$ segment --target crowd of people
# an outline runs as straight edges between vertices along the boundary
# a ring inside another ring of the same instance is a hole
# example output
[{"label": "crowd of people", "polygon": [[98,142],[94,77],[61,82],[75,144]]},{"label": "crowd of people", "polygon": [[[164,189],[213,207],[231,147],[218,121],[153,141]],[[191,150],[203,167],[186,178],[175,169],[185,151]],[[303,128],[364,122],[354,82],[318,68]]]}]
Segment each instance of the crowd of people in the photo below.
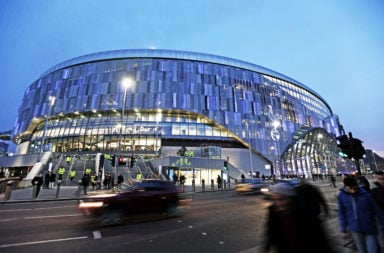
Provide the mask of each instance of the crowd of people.
[{"label": "crowd of people", "polygon": [[[271,203],[268,209],[265,234],[264,252],[286,253],[317,252],[337,252],[333,246],[334,244],[323,226],[325,217],[329,215],[329,207],[320,190],[314,185],[303,181],[296,185],[282,182],[272,185],[268,199]],[[384,240],[384,172],[380,171],[375,174],[375,180],[371,186],[368,180],[359,172],[352,175],[342,175],[342,186],[339,190],[337,197],[338,204],[337,215],[340,231],[340,238],[352,240],[359,253],[376,253],[383,252]],[[335,181],[330,177],[331,186],[336,187]]]}]

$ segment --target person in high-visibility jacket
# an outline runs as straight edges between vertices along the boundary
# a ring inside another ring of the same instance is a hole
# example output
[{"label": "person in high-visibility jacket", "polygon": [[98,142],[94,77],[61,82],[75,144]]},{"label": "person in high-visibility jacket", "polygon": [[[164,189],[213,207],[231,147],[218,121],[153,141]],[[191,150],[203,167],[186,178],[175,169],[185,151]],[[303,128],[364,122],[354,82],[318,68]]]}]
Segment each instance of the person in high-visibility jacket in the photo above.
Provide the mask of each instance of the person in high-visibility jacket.
[{"label": "person in high-visibility jacket", "polygon": [[90,175],[92,170],[91,168],[86,168],[85,170],[85,174],[86,174]]},{"label": "person in high-visibility jacket", "polygon": [[60,167],[57,171],[58,177],[59,175],[59,180],[62,180],[63,175],[65,172],[65,168],[64,167]]},{"label": "person in high-visibility jacket", "polygon": [[139,172],[136,177],[137,180],[142,180],[142,174]]},{"label": "person in high-visibility jacket", "polygon": [[72,169],[69,173],[70,179],[72,182],[73,180],[76,175],[76,170]]}]

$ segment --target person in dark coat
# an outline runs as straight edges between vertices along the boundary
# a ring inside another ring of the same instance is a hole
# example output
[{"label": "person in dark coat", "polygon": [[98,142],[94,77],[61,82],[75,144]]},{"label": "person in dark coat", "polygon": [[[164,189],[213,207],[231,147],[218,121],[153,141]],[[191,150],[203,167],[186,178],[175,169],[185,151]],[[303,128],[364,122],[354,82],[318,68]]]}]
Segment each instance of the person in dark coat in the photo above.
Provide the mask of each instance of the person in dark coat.
[{"label": "person in dark coat", "polygon": [[363,188],[368,192],[370,192],[370,184],[366,177],[361,174],[361,172],[356,172],[355,174],[355,178],[358,184],[358,186]]},{"label": "person in dark coat", "polygon": [[379,232],[377,224],[379,224],[383,234],[384,232],[384,214],[375,201],[370,193],[365,190],[364,188],[359,186],[355,178],[351,177],[346,177],[343,181],[344,187],[340,189],[338,196],[338,216],[342,239],[348,239],[351,235],[359,252],[379,252],[379,240],[378,236]]},{"label": "person in dark coat", "polygon": [[32,182],[31,182],[34,187],[36,187],[36,192],[35,197],[38,197],[41,187],[43,184],[43,180],[44,182],[43,177],[41,173],[39,175],[35,176],[32,180]]},{"label": "person in dark coat", "polygon": [[87,195],[87,190],[89,186],[90,181],[90,177],[89,174],[85,173],[82,178],[81,180],[82,180],[81,182],[83,187],[84,193],[84,195]]},{"label": "person in dark coat", "polygon": [[321,191],[314,185],[302,181],[296,186],[295,187],[297,195],[296,197],[299,204],[305,209],[307,213],[312,215],[315,217],[319,217],[320,214],[324,214],[326,216],[330,215],[329,214],[329,208],[327,203]]},{"label": "person in dark coat", "polygon": [[117,184],[120,189],[122,183],[124,182],[124,178],[122,174],[120,173],[118,176],[117,180]]},{"label": "person in dark coat", "polygon": [[44,183],[44,188],[47,189],[49,188],[50,180],[50,172],[48,172],[45,174]]},{"label": "person in dark coat", "polygon": [[371,193],[376,202],[384,213],[384,172],[382,171],[380,171],[375,173],[375,179],[374,186],[371,190]]},{"label": "person in dark coat", "polygon": [[297,203],[297,194],[296,190],[293,186],[286,183],[276,183],[271,188],[271,194],[269,198],[272,202],[268,209],[268,213],[265,231],[265,241],[263,249],[263,252],[286,253],[326,253],[332,253],[336,251],[331,247],[321,222],[318,218],[306,212],[302,207],[302,205]]}]

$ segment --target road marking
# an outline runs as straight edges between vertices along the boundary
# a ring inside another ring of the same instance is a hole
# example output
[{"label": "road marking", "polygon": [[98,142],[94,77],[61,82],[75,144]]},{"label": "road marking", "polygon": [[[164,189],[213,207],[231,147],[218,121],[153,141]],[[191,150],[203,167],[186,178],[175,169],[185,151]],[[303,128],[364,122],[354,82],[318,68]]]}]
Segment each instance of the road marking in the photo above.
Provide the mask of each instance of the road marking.
[{"label": "road marking", "polygon": [[74,240],[86,239],[89,237],[85,236],[83,236],[81,237],[64,238],[60,239],[46,240],[42,241],[26,242],[22,243],[6,244],[0,245],[0,248],[6,248],[19,246],[32,245],[37,244],[41,244],[55,242],[67,241]]},{"label": "road marking", "polygon": [[24,219],[36,219],[51,218],[66,217],[82,216],[82,214],[73,214],[69,215],[61,215],[45,216],[38,216],[28,217],[24,217]]},{"label": "road marking", "polygon": [[93,235],[94,239],[100,239],[101,238],[101,234],[100,231],[93,231]]},{"label": "road marking", "polygon": [[14,221],[19,219],[17,218],[12,218],[10,219],[4,219],[0,220],[0,222]]}]

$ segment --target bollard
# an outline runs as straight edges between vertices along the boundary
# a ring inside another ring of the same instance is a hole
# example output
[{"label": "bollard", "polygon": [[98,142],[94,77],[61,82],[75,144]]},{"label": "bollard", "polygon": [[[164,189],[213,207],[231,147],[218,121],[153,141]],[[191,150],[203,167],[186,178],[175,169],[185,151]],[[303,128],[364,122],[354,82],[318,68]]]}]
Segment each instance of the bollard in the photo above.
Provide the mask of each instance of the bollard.
[{"label": "bollard", "polygon": [[205,192],[205,181],[206,180],[202,179],[202,192]]},{"label": "bollard", "polygon": [[36,181],[34,185],[33,183],[32,196],[32,200],[35,200],[36,198],[37,187],[37,183]]},{"label": "bollard", "polygon": [[214,181],[215,180],[211,179],[211,191],[214,191]]},{"label": "bollard", "polygon": [[80,196],[80,195],[82,188],[82,181],[81,178],[78,182],[78,189],[76,193],[79,198]]},{"label": "bollard", "polygon": [[5,195],[4,196],[4,200],[8,200],[12,197],[11,196],[13,185],[13,181],[11,180],[12,181],[8,181],[6,185]]},{"label": "bollard", "polygon": [[192,183],[192,192],[195,192],[195,181],[193,178]]},{"label": "bollard", "polygon": [[57,186],[56,193],[55,197],[56,199],[60,197],[59,196],[61,185],[61,180],[58,180],[58,185]]}]

